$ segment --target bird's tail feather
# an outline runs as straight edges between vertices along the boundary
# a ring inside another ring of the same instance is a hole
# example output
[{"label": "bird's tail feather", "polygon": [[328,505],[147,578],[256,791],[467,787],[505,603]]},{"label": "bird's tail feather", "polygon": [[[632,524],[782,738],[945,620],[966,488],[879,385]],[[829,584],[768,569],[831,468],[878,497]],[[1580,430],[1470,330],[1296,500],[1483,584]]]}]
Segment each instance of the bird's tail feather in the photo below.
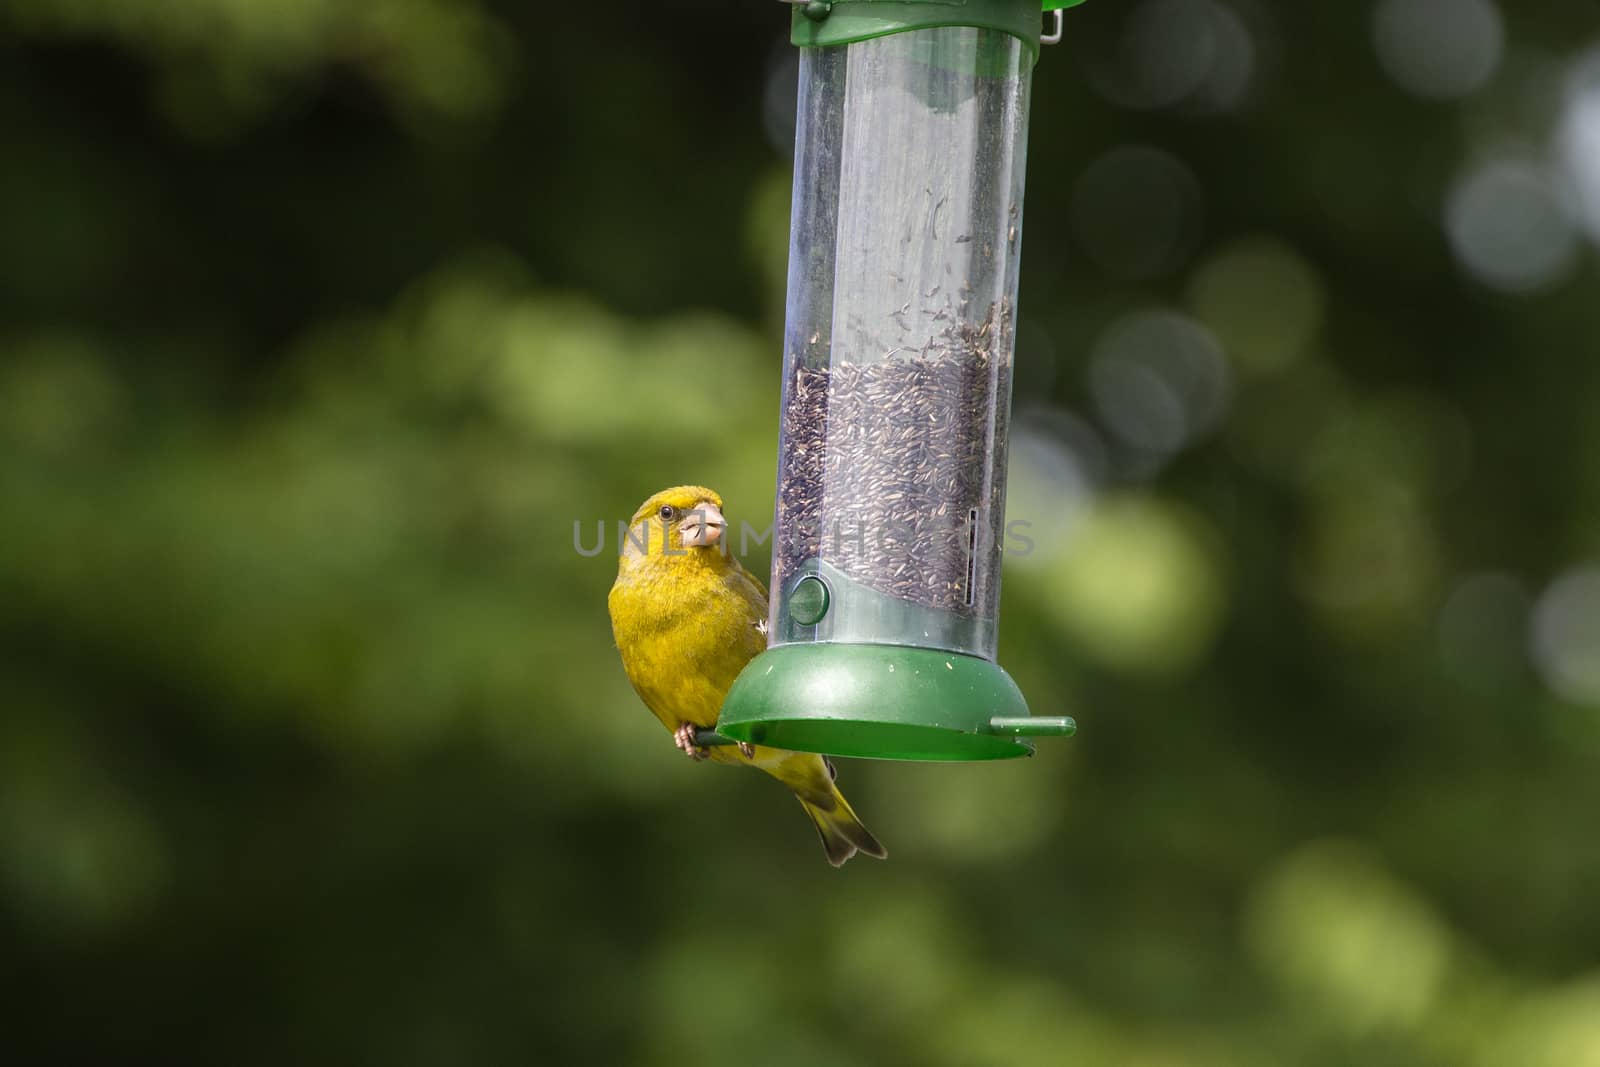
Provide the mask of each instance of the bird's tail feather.
[{"label": "bird's tail feather", "polygon": [[825,807],[802,797],[798,799],[817,830],[829,862],[835,867],[841,866],[857,852],[881,859],[887,858],[887,850],[863,824],[840,792],[830,781],[832,807]]}]

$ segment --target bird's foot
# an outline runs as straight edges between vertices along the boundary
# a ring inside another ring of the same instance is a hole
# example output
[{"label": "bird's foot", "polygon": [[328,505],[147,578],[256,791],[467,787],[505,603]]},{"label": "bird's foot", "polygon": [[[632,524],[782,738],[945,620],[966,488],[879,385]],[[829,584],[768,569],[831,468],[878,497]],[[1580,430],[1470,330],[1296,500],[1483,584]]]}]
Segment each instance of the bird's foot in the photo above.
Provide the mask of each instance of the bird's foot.
[{"label": "bird's foot", "polygon": [[683,723],[674,732],[674,744],[694,761],[704,760],[708,754],[707,749],[696,744],[696,735],[699,727],[692,723]]},{"label": "bird's foot", "polygon": [[741,754],[744,758],[751,759],[754,757],[754,745],[748,742],[736,742],[736,746]]}]

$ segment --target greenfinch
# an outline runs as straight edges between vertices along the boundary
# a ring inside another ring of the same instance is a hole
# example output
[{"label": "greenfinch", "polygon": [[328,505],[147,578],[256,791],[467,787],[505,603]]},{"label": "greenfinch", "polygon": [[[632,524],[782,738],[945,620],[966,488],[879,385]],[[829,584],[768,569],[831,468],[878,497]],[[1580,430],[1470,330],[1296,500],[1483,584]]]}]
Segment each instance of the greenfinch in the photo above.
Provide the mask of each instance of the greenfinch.
[{"label": "greenfinch", "polygon": [[635,511],[619,554],[618,576],[607,598],[614,636],[626,674],[645,705],[673,733],[676,745],[693,759],[742,764],[762,770],[792,790],[820,836],[828,861],[837,868],[857,852],[885,859],[887,851],[863,825],[836,786],[834,767],[824,756],[744,744],[706,748],[696,744],[696,731],[715,727],[726,694],[745,665],[766,647],[768,605],[765,589],[727,549],[721,497],[700,486],[678,486],[652,495]]}]

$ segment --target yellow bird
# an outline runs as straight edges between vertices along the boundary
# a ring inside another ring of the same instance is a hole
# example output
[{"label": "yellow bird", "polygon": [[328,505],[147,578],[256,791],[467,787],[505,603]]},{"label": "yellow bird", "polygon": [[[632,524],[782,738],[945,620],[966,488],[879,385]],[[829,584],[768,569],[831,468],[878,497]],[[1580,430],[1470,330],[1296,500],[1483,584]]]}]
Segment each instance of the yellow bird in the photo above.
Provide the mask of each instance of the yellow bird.
[{"label": "yellow bird", "polygon": [[757,767],[790,788],[817,829],[829,862],[837,868],[857,852],[885,859],[886,850],[862,824],[834,783],[835,770],[826,757],[745,744],[704,748],[695,744],[695,730],[715,726],[726,694],[745,665],[765,648],[768,606],[764,588],[726,549],[721,497],[705,487],[679,486],[652,495],[634,514],[619,557],[618,576],[608,598],[613,631],[625,671],[643,702],[673,734],[676,745],[692,758]]}]

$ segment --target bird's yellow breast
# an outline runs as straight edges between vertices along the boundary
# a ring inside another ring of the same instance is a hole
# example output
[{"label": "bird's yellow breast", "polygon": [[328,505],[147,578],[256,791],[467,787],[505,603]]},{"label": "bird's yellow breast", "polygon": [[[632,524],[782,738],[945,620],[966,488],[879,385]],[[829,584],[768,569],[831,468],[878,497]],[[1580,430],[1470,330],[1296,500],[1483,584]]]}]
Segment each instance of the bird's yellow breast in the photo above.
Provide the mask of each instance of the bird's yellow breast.
[{"label": "bird's yellow breast", "polygon": [[765,648],[766,594],[737,562],[710,549],[679,556],[650,556],[624,563],[608,599],[614,634],[627,675],[643,701],[670,730],[687,721],[703,727],[714,727],[725,695],[747,662]]}]

